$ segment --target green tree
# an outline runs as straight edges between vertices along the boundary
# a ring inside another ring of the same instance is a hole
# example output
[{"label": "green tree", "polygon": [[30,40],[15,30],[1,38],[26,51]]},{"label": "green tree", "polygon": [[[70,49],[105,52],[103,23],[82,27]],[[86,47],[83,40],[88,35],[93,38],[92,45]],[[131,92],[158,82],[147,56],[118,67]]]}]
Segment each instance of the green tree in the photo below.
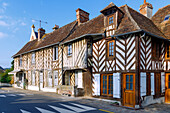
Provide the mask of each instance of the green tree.
[{"label": "green tree", "polygon": [[12,79],[12,75],[9,75],[8,73],[14,70],[14,61],[12,61],[11,64],[11,68],[10,69],[6,69],[5,72],[0,74],[0,82],[5,83],[10,83],[11,79]]}]

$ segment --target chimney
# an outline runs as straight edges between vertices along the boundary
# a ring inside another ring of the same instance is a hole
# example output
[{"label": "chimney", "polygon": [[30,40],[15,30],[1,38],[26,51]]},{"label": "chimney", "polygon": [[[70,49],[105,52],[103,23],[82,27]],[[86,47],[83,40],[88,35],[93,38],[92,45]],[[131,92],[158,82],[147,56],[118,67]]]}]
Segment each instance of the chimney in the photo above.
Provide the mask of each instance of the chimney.
[{"label": "chimney", "polygon": [[145,1],[147,0],[144,0],[144,4],[141,5],[139,10],[141,11],[139,12],[150,19],[152,16],[152,11],[153,9],[152,4],[151,4],[147,2]]},{"label": "chimney", "polygon": [[41,28],[39,28],[38,31],[38,41],[40,41],[40,40],[45,33],[45,29]]},{"label": "chimney", "polygon": [[54,31],[58,29],[59,27],[59,26],[55,24],[56,25],[52,28]]},{"label": "chimney", "polygon": [[76,14],[78,25],[80,25],[82,23],[89,21],[89,13],[79,8],[76,10]]}]

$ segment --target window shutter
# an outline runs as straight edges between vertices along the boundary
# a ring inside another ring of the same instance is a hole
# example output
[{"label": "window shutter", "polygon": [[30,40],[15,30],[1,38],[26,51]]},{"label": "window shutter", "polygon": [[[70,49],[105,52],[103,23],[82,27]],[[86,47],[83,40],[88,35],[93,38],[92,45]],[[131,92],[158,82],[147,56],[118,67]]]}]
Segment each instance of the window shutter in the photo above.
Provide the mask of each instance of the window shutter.
[{"label": "window shutter", "polygon": [[58,84],[58,71],[53,71],[54,76],[53,74],[54,80],[54,86],[57,86]]},{"label": "window shutter", "polygon": [[120,98],[121,92],[120,94],[121,87],[120,89],[120,84],[121,78],[120,77],[120,73],[113,73],[113,97],[116,98]]},{"label": "window shutter", "polygon": [[94,95],[100,95],[100,74],[94,74]]},{"label": "window shutter", "polygon": [[164,93],[165,91],[165,72],[161,72],[161,92]]},{"label": "window shutter", "polygon": [[83,83],[82,78],[82,71],[78,71],[78,88],[83,88],[83,84],[82,81]]},{"label": "window shutter", "polygon": [[75,86],[78,86],[78,71],[75,71]]},{"label": "window shutter", "polygon": [[155,86],[154,77],[154,73],[150,73],[151,77],[151,95],[155,95]]},{"label": "window shutter", "polygon": [[140,94],[141,96],[145,96],[146,94],[146,73],[140,73]]}]

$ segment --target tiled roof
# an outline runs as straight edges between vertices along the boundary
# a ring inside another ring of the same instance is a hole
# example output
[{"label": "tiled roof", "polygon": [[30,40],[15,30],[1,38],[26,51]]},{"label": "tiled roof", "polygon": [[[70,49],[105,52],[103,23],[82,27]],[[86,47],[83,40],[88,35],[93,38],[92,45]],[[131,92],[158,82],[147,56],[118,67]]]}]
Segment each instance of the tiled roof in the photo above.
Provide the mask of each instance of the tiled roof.
[{"label": "tiled roof", "polygon": [[101,12],[102,12],[114,6],[116,6],[112,1],[110,4],[100,11]]},{"label": "tiled roof", "polygon": [[[102,14],[97,17],[84,23],[82,23],[79,25],[78,26],[77,21],[75,21],[64,26],[48,34],[46,34],[39,42],[37,39],[29,42],[16,54],[13,56],[15,57],[21,54],[25,54],[24,53],[33,51],[39,49],[44,48],[48,46],[54,45],[61,42],[67,42],[71,40],[79,37],[83,35],[89,34],[93,34],[104,33],[104,15]],[[119,25],[116,31],[115,30],[115,35],[121,35],[119,34],[129,33],[134,31],[143,30],[152,34],[156,35],[160,37],[166,38],[164,35],[149,18],[146,17],[126,5],[122,6],[121,5],[120,9],[123,13],[124,11],[124,16]]]},{"label": "tiled roof", "polygon": [[121,22],[118,28],[115,32],[115,35],[117,35],[130,32],[139,30],[143,30],[152,34],[156,35],[160,37],[166,38],[165,36],[157,27],[151,20],[138,12],[129,7],[129,6],[126,5],[120,8],[124,13],[125,14],[124,17]]},{"label": "tiled roof", "polygon": [[170,5],[168,5],[164,7],[159,9],[153,16],[151,19],[154,23],[165,35],[169,40],[170,38],[170,18],[169,21],[165,22],[164,20],[166,15],[170,14]]}]

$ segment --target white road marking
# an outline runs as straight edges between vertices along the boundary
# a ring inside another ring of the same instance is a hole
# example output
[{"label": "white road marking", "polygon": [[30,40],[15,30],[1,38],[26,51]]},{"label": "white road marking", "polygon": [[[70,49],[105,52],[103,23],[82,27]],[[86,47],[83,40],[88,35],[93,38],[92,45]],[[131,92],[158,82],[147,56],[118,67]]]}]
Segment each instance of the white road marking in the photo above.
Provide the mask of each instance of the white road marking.
[{"label": "white road marking", "polygon": [[25,94],[28,95],[35,95],[33,94]]},{"label": "white road marking", "polygon": [[87,110],[75,107],[63,104],[59,104],[70,109],[74,110],[76,112],[83,112],[87,111]]},{"label": "white road marking", "polygon": [[34,107],[37,109],[42,113],[56,113],[45,109],[43,109],[38,107]]},{"label": "white road marking", "polygon": [[0,97],[7,97],[4,95],[0,95]]},{"label": "white road marking", "polygon": [[76,113],[73,111],[61,108],[55,106],[47,105],[50,107],[61,113]]},{"label": "white road marking", "polygon": [[86,110],[98,110],[95,108],[86,106],[78,104],[73,103],[69,103],[71,104],[82,108]]},{"label": "white road marking", "polygon": [[26,96],[26,94],[18,94],[16,95],[22,96]]},{"label": "white road marking", "polygon": [[15,96],[17,95],[11,94],[6,95],[9,96]]},{"label": "white road marking", "polygon": [[21,109],[19,110],[23,113],[32,113]]}]

